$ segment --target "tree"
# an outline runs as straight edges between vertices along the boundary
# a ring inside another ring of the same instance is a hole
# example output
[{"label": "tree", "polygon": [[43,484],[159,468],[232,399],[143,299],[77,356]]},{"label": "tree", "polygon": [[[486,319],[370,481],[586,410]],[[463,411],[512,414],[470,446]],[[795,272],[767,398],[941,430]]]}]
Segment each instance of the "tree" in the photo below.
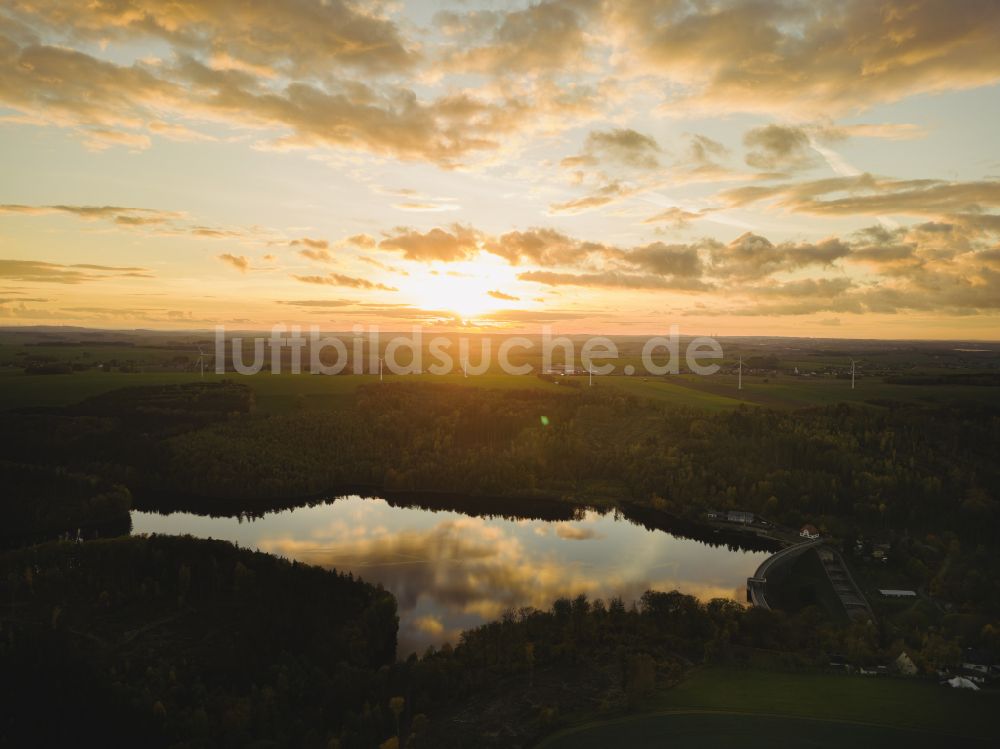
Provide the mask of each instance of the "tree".
[{"label": "tree", "polygon": [[400,718],[403,712],[405,705],[405,699],[400,696],[394,696],[389,701],[389,708],[395,720],[397,737],[399,737],[400,731]]}]

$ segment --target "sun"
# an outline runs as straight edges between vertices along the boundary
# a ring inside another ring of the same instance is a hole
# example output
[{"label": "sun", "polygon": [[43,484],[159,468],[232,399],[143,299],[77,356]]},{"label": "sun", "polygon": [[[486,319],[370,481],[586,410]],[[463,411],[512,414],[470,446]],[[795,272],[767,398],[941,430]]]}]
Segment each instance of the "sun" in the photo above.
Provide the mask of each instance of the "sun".
[{"label": "sun", "polygon": [[484,268],[481,263],[462,263],[461,267],[451,266],[446,270],[422,270],[412,273],[405,284],[400,284],[401,289],[410,299],[413,305],[423,309],[452,313],[466,322],[499,310],[517,306],[520,300],[507,291],[515,282],[514,274],[506,267],[494,268]]}]

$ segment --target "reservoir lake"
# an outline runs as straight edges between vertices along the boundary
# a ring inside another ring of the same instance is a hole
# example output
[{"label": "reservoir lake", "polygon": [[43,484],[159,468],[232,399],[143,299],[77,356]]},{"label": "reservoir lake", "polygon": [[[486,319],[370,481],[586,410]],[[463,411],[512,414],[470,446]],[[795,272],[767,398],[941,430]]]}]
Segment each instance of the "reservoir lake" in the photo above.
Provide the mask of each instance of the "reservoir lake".
[{"label": "reservoir lake", "polygon": [[570,519],[552,520],[470,515],[461,512],[400,505],[383,499],[346,496],[319,504],[266,513],[256,517],[212,517],[182,512],[163,514],[133,511],[132,533],[182,534],[231,541],[241,546],[352,574],[372,583],[381,583],[398,601],[400,657],[448,642],[455,644],[461,631],[499,617],[505,610],[526,607],[548,609],[556,598],[585,594],[591,599],[620,596],[628,606],[647,590],[677,590],[705,601],[717,597],[745,601],[746,579],[769,554],[709,543],[643,527],[613,513],[579,510]]}]

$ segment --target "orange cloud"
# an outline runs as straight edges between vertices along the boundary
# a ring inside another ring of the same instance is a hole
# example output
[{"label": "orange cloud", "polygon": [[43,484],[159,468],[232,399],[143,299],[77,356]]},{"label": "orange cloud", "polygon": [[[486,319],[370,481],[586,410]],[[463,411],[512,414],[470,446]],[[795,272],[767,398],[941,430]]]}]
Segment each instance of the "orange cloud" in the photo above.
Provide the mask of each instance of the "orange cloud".
[{"label": "orange cloud", "polygon": [[224,253],[219,255],[218,254],[218,259],[238,270],[242,273],[244,273],[249,269],[250,265],[249,259],[247,257],[240,255],[234,255],[230,253]]},{"label": "orange cloud", "polygon": [[478,251],[480,236],[478,232],[466,226],[455,224],[447,231],[439,228],[435,228],[425,233],[405,228],[398,228],[396,232],[379,243],[381,249],[401,252],[406,259],[426,262],[437,260],[447,262],[465,259]]},{"label": "orange cloud", "polygon": [[658,74],[687,87],[686,103],[724,111],[799,112],[811,117],[828,116],[916,94],[981,86],[1000,80],[1000,50],[989,30],[1000,24],[1000,7],[993,3],[976,3],[957,15],[954,4],[943,0],[890,0],[878,3],[861,0],[833,3],[762,3],[749,0],[692,4],[630,0],[609,5],[609,21],[623,49],[626,45],[641,72]]},{"label": "orange cloud", "polygon": [[300,282],[318,285],[340,286],[359,289],[373,289],[385,291],[398,291],[398,289],[379,283],[372,282],[366,279],[333,273],[323,276],[318,276],[314,275],[310,276],[295,275],[291,276]]}]

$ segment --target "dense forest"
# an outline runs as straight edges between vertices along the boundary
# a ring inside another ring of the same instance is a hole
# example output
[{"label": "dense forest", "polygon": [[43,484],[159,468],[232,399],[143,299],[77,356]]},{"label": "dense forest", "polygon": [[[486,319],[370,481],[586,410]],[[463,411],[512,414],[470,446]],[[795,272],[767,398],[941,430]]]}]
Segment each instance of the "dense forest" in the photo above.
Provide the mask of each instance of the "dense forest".
[{"label": "dense forest", "polygon": [[77,744],[82,736],[102,736],[102,746],[292,746],[346,749],[381,746],[439,747],[524,745],[568,719],[588,714],[612,714],[639,704],[654,688],[668,686],[696,663],[746,664],[757,652],[782,651],[785,667],[824,666],[827,652],[845,652],[862,662],[875,656],[875,635],[870,629],[834,627],[813,608],[795,617],[718,600],[705,604],[683,594],[648,592],[638,602],[558,599],[550,610],[511,610],[499,620],[464,633],[459,643],[395,661],[396,605],[390,594],[348,576],[211,541],[156,536],[37,546],[0,556],[0,698],[4,703],[0,732],[9,747]]},{"label": "dense forest", "polygon": [[[756,652],[780,652],[788,665],[821,665],[835,652],[858,664],[884,662],[906,649],[925,673],[954,664],[970,645],[1000,657],[998,530],[1000,415],[992,411],[881,403],[784,411],[742,408],[722,415],[659,405],[608,389],[502,390],[400,383],[361,387],[351,407],[259,414],[247,387],[226,382],[124,389],[65,407],[9,410],[0,424],[4,492],[0,564],[0,664],[7,737],[33,730],[59,744],[98,724],[110,726],[108,746],[144,735],[143,745],[211,746],[282,745],[333,747],[466,746],[491,725],[496,737],[515,724],[523,745],[573,714],[623,710],[656,685],[668,685],[694,663],[742,663]],[[130,507],[223,514],[254,513],[337,495],[352,488],[444,507],[459,500],[471,512],[561,518],[585,506],[617,511],[648,524],[697,523],[707,510],[745,509],[787,526],[810,521],[838,539],[892,542],[892,563],[877,572],[917,587],[927,596],[872,626],[838,625],[811,605],[790,616],[717,601],[706,604],[676,593],[648,593],[640,602],[558,601],[550,611],[518,611],[463,635],[461,643],[400,662],[395,661],[396,606],[390,594],[351,578],[214,542],[156,537],[76,542],[123,532]],[[69,711],[64,721],[47,721],[49,699]]]},{"label": "dense forest", "polygon": [[0,549],[5,544],[21,544],[28,540],[43,540],[59,535],[82,538],[94,532],[115,533],[127,533],[130,527],[131,494],[123,485],[106,482],[98,477],[69,472],[65,468],[41,465],[29,465],[0,461],[0,474],[3,478],[5,490],[0,497],[0,514],[4,520],[0,533]]},{"label": "dense forest", "polygon": [[719,414],[659,405],[600,388],[546,392],[539,390],[489,390],[442,385],[374,384],[360,388],[351,409],[306,409],[278,415],[257,415],[249,389],[225,381],[184,386],[130,388],[93,398],[71,407],[9,411],[0,426],[6,483],[15,489],[4,500],[9,526],[60,535],[124,517],[128,504],[151,510],[181,509],[218,514],[263,511],[356,489],[385,493],[451,493],[486,511],[503,505],[497,499],[536,499],[629,510],[641,516],[697,520],[708,509],[745,509],[791,527],[808,521],[834,537],[889,539],[906,553],[908,571],[915,582],[954,596],[959,606],[1000,600],[987,549],[1000,545],[1000,467],[993,447],[1000,443],[1000,414],[989,409],[940,408],[887,403],[858,406],[839,405],[788,412],[754,408]]},{"label": "dense forest", "polygon": [[706,509],[747,508],[789,526],[810,521],[842,536],[854,531],[953,530],[977,542],[995,542],[1000,492],[1000,467],[992,458],[1000,433],[1000,414],[909,406],[857,407],[842,405],[792,412],[749,409],[718,415],[654,405],[616,393],[590,392],[556,395],[535,391],[478,391],[463,387],[387,385],[361,389],[354,410],[328,413],[307,411],[263,418],[233,419],[171,437],[164,442],[163,484],[193,496],[263,500],[318,494],[344,484],[368,485],[385,491],[437,491],[489,496],[544,496],[599,503],[620,500],[655,504],[677,515],[695,515]]},{"label": "dense forest", "polygon": [[72,745],[82,736],[101,736],[105,746],[163,746],[204,738],[219,746],[246,746],[254,739],[269,739],[284,745],[325,746],[331,737],[345,738],[344,747],[372,746],[386,734],[392,718],[381,704],[380,670],[396,662],[396,604],[391,594],[344,575],[215,542],[176,537],[150,537],[47,544],[0,556],[0,694],[4,707],[0,721],[0,734],[12,747]]},{"label": "dense forest", "polygon": [[664,406],[599,388],[553,393],[536,390],[485,390],[455,386],[388,384],[362,387],[351,409],[312,409],[277,415],[255,415],[250,390],[234,383],[131,388],[87,400],[77,406],[8,412],[0,428],[0,445],[8,462],[52,466],[129,488],[137,505],[155,509],[160,499],[188,503],[190,510],[208,512],[219,506],[273,507],[352,486],[387,492],[448,492],[487,497],[542,497],[596,505],[630,502],[650,505],[680,516],[696,517],[706,509],[748,509],[786,525],[812,522],[834,534],[950,531],[973,543],[997,543],[996,519],[1000,516],[1000,468],[993,456],[1000,434],[1000,413],[985,409],[936,408],[886,403],[867,406],[839,405],[788,412],[746,407],[724,415]]}]

